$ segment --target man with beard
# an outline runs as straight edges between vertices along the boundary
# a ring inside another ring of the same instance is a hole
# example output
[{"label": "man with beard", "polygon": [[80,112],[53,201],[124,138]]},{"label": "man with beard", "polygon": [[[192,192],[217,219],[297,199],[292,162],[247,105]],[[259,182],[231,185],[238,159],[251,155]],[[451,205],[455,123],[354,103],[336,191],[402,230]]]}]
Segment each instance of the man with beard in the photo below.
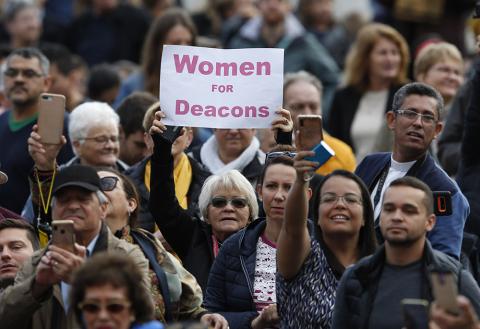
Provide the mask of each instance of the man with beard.
[{"label": "man with beard", "polygon": [[433,248],[445,252],[451,256],[459,258],[461,249],[464,225],[469,212],[468,202],[456,183],[437,164],[428,151],[432,142],[439,134],[443,128],[442,117],[444,106],[442,97],[434,88],[422,83],[411,83],[402,87],[395,93],[391,111],[387,112],[386,119],[389,129],[394,132],[393,153],[378,153],[369,155],[360,163],[355,172],[365,183],[369,189],[374,207],[375,224],[378,232],[380,211],[385,192],[392,181],[403,176],[413,176],[427,184],[432,191],[450,192],[450,196],[445,196],[447,202],[451,199],[451,212],[445,211],[439,212],[435,227],[428,233],[427,237]]},{"label": "man with beard", "polygon": [[0,221],[0,292],[6,287],[13,284],[16,275],[23,263],[31,257],[35,250],[39,249],[39,243],[33,227],[23,220],[15,219],[5,219]]},{"label": "man with beard", "polygon": [[406,298],[433,301],[432,293],[427,269],[436,269],[453,273],[458,284],[458,291],[468,299],[477,313],[480,311],[480,290],[470,273],[463,269],[459,262],[443,253],[432,249],[425,235],[432,230],[435,225],[436,218],[433,212],[433,195],[428,186],[416,178],[407,176],[393,181],[385,192],[380,219],[380,226],[385,242],[373,255],[362,259],[355,265],[346,270],[338,286],[332,328],[352,328],[389,329],[405,327],[402,317],[401,301]]},{"label": "man with beard", "polygon": [[[20,48],[12,52],[6,59],[6,65],[3,75],[5,93],[12,106],[10,110],[0,115],[0,161],[2,168],[9,176],[9,181],[0,186],[0,206],[4,207],[15,212],[20,213],[29,194],[28,175],[33,166],[33,161],[28,153],[27,146],[27,140],[37,119],[39,103],[41,93],[48,91],[52,80],[48,77],[49,67],[49,61],[40,51],[34,48]],[[69,142],[60,153],[58,159],[59,163],[65,162],[74,156]],[[64,128],[69,125],[64,121]],[[63,135],[68,136],[66,130]]]}]

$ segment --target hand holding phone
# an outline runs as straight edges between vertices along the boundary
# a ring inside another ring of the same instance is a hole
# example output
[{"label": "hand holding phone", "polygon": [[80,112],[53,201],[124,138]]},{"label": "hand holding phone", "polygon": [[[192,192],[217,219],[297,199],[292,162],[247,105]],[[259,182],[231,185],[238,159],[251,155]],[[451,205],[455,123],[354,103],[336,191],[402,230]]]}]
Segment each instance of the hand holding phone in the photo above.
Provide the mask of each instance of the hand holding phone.
[{"label": "hand holding phone", "polygon": [[321,141],[318,145],[314,147],[312,151],[315,152],[315,155],[311,157],[306,157],[305,160],[306,160],[319,163],[316,169],[317,169],[327,162],[331,157],[335,155],[335,153],[325,141]]},{"label": "hand holding phone", "polygon": [[431,270],[430,275],[433,295],[436,303],[439,307],[443,309],[449,313],[456,315],[460,314],[460,309],[457,300],[458,292],[457,283],[455,278],[452,272],[450,272]]},{"label": "hand holding phone", "polygon": [[51,243],[56,246],[75,254],[75,240],[74,225],[72,220],[53,220],[52,223],[52,238]]},{"label": "hand holding phone", "polygon": [[38,115],[38,132],[41,138],[41,142],[47,144],[60,144],[63,130],[65,107],[65,95],[42,93],[40,97]]},{"label": "hand holding phone", "polygon": [[296,143],[297,149],[302,150],[312,150],[316,146],[323,140],[322,121],[322,117],[319,115],[300,115],[297,117],[298,123],[298,133]]}]

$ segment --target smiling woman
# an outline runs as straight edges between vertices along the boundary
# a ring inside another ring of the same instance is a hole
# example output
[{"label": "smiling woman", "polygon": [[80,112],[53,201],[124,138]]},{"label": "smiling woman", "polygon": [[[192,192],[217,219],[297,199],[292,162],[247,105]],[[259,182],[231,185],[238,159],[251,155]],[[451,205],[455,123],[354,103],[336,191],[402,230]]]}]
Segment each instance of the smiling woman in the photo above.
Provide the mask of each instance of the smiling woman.
[{"label": "smiling woman", "polygon": [[277,281],[277,304],[282,328],[330,328],[338,282],[346,267],[353,264],[363,257],[373,253],[376,247],[376,243],[373,220],[373,211],[368,190],[360,179],[349,171],[338,170],[326,176],[315,192],[313,198],[314,220],[316,221],[314,238],[311,237],[307,229],[307,215],[309,190],[308,183],[302,179],[304,173],[314,166],[313,162],[303,159],[314,152],[306,151],[297,153],[295,159],[296,179],[286,201],[285,219],[279,235],[277,257],[278,270]]}]

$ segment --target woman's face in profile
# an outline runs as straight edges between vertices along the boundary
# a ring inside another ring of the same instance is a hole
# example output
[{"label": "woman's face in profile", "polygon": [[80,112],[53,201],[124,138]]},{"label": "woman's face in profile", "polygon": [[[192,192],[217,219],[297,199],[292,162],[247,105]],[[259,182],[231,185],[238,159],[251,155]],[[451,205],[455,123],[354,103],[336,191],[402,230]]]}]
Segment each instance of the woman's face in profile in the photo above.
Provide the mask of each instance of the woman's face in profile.
[{"label": "woman's face in profile", "polygon": [[84,299],[80,305],[85,325],[87,329],[129,329],[134,320],[134,317],[130,301],[128,300],[126,288],[121,288],[115,287],[110,284],[104,284],[106,285],[99,286],[87,287],[85,291],[85,295]]}]

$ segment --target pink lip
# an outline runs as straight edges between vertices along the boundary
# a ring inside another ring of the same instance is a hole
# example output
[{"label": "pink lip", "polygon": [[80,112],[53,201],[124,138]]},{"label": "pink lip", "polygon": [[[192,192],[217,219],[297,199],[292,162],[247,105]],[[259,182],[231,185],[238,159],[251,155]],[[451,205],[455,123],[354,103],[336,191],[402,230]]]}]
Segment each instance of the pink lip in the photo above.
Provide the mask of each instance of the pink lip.
[{"label": "pink lip", "polygon": [[0,272],[9,271],[9,270],[16,269],[17,267],[16,265],[12,264],[5,264],[1,266],[0,267]]}]

